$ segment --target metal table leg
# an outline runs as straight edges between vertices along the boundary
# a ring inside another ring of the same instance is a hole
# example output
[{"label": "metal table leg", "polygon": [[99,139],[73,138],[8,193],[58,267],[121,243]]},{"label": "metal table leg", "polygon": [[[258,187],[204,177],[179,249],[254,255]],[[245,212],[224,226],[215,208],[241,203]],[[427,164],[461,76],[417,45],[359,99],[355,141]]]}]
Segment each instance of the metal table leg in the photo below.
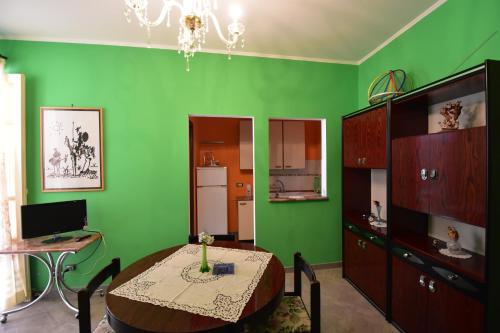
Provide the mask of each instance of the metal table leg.
[{"label": "metal table leg", "polygon": [[26,255],[32,256],[40,261],[44,264],[47,269],[48,273],[48,281],[46,286],[42,293],[36,298],[20,307],[2,312],[0,319],[0,323],[6,323],[8,315],[17,312],[21,311],[31,306],[36,303],[46,295],[52,288],[55,279],[54,272],[54,262],[51,255],[47,252],[48,260],[47,260],[38,254],[26,253]]},{"label": "metal table leg", "polygon": [[58,292],[62,300],[66,306],[70,309],[75,312],[75,315],[78,315],[78,308],[74,306],[69,302],[64,293],[62,287],[67,285],[63,282],[62,276],[62,272],[64,268],[64,261],[68,255],[76,253],[72,251],[67,251],[61,253],[56,262],[55,269],[55,285]]}]

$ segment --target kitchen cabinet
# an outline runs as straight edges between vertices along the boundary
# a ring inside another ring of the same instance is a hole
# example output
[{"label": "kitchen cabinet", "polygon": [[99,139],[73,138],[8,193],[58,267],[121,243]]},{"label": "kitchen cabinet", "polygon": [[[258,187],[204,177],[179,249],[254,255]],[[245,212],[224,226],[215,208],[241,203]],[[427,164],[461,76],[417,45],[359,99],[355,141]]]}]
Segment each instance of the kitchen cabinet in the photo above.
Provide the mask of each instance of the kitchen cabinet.
[{"label": "kitchen cabinet", "polygon": [[377,168],[386,168],[386,126],[387,112],[385,107],[381,107],[343,120],[343,162],[345,167],[376,169]]},{"label": "kitchen cabinet", "polygon": [[253,201],[249,200],[243,201],[238,201],[238,240],[254,240],[254,208]]},{"label": "kitchen cabinet", "polygon": [[305,126],[304,121],[272,120],[269,123],[269,168],[273,170],[282,169],[305,169]]},{"label": "kitchen cabinet", "polygon": [[305,169],[305,126],[304,121],[283,121],[283,163],[284,169]]},{"label": "kitchen cabinet", "polygon": [[397,257],[393,255],[392,264],[392,319],[406,333],[429,333],[452,332],[457,333],[464,332],[484,332],[484,305],[477,300],[456,289],[439,279],[420,270]]},{"label": "kitchen cabinet", "polygon": [[486,177],[486,127],[477,127],[473,128],[418,136],[406,137],[393,140],[392,161],[393,174],[392,176],[393,204],[405,208],[431,214],[454,218],[467,223],[479,226],[485,226]]},{"label": "kitchen cabinet", "polygon": [[283,169],[283,128],[281,120],[270,120],[269,123],[269,168],[273,170],[279,169]]},{"label": "kitchen cabinet", "polygon": [[252,120],[240,120],[240,145],[239,143],[240,150],[240,169],[245,170],[253,170],[253,147],[252,124]]},{"label": "kitchen cabinet", "polygon": [[[344,230],[344,266],[345,276],[349,278],[356,286],[364,292],[366,296],[374,302],[382,311],[386,312],[386,254],[384,250],[369,240],[348,230]],[[372,235],[368,235],[369,239],[374,239],[378,236]]]}]

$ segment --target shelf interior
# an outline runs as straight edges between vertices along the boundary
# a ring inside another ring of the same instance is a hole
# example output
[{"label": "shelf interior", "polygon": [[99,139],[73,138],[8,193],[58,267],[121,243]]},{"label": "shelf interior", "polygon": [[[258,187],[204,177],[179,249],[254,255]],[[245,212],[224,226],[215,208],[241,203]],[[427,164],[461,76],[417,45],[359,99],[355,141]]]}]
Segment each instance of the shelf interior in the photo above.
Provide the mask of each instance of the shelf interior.
[{"label": "shelf interior", "polygon": [[465,250],[463,250],[472,256],[470,259],[462,259],[449,257],[439,253],[439,248],[445,248],[446,246],[445,242],[429,236],[401,230],[395,230],[393,236],[393,243],[406,248],[432,260],[446,268],[475,280],[481,283],[485,283],[485,257],[479,254]]}]

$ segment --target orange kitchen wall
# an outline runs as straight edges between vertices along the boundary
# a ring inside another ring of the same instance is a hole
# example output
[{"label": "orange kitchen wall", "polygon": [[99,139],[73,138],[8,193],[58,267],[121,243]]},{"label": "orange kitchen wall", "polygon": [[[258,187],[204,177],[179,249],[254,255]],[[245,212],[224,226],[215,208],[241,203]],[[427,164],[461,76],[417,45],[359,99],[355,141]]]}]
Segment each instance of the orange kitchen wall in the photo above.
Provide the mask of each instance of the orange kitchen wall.
[{"label": "orange kitchen wall", "polygon": [[[190,117],[193,127],[193,151],[194,167],[203,166],[203,153],[212,151],[215,159],[219,161],[221,166],[226,166],[228,175],[228,232],[238,232],[237,197],[246,195],[246,185],[251,184],[253,193],[253,170],[240,170],[239,163],[239,125],[240,119],[233,118],[193,117]],[[223,141],[223,144],[207,144],[206,141]],[[194,196],[196,200],[196,176],[194,176]],[[243,187],[239,188],[236,185],[237,181],[243,183]],[[195,224],[196,226],[196,202],[195,200]]]},{"label": "orange kitchen wall", "polygon": [[321,160],[321,121],[305,121],[305,134],[306,160]]}]

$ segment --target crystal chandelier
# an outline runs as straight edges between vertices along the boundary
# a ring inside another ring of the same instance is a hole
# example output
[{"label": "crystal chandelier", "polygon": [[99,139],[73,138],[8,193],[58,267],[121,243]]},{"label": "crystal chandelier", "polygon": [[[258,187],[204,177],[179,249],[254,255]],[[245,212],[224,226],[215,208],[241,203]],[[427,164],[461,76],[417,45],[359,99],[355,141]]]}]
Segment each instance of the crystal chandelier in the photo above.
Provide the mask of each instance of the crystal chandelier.
[{"label": "crystal chandelier", "polygon": [[[227,39],[223,34],[217,18],[214,12],[217,10],[217,0],[163,0],[163,6],[159,15],[156,20],[151,20],[148,15],[148,0],[125,0],[126,8],[124,14],[130,24],[131,20],[131,13],[134,12],[139,22],[140,26],[146,27],[148,34],[148,41],[150,38],[150,29],[159,25],[166,19],[166,25],[170,28],[170,16],[174,6],[180,10],[178,45],[178,53],[183,52],[187,65],[186,70],[189,71],[189,62],[196,52],[201,50],[202,46],[205,42],[206,35],[209,31],[209,21],[211,21],[218,36],[225,44],[228,52],[229,60],[231,55],[231,49],[235,48],[240,37],[245,32],[245,27],[239,20],[241,16],[241,9],[235,6],[231,7],[230,14],[232,18],[232,22],[228,25]],[[244,47],[244,38],[241,41],[241,47]]]}]

